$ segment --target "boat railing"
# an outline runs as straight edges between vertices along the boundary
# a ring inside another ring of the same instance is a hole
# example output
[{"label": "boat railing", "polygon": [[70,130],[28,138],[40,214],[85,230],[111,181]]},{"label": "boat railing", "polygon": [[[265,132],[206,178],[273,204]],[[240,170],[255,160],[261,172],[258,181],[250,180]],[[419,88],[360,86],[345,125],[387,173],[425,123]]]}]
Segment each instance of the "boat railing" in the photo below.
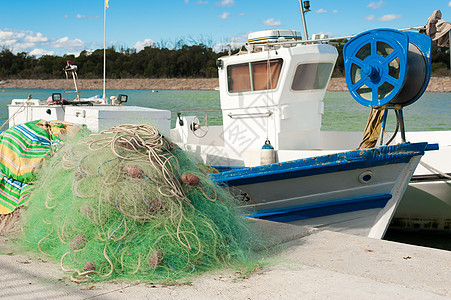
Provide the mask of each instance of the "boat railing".
[{"label": "boat railing", "polygon": [[[350,39],[356,36],[357,35],[348,35],[350,36],[335,37],[331,37],[318,39],[300,40],[288,40],[273,42],[267,42],[260,44],[253,44],[254,47],[258,46],[263,47],[268,47],[282,46],[287,45],[285,46],[292,47],[301,44],[314,44],[326,42],[330,42]],[[425,26],[415,26],[417,27],[412,27],[400,29],[397,30],[401,31],[419,31],[425,29]],[[269,49],[264,49],[267,50]]]},{"label": "boat railing", "polygon": [[15,106],[37,106],[41,105],[41,101],[38,99],[13,99],[10,105]]}]

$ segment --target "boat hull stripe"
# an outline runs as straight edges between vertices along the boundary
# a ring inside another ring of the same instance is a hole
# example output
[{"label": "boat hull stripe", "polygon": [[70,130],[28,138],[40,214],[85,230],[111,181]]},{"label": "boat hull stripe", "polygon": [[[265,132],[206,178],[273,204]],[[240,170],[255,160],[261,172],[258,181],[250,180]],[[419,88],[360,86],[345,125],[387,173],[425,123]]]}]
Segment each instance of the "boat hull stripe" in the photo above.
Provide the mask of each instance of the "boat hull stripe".
[{"label": "boat hull stripe", "polygon": [[390,194],[380,194],[376,195],[366,196],[339,200],[327,201],[281,209],[264,211],[262,212],[246,215],[249,217],[256,218],[278,222],[286,222],[302,220],[319,217],[332,215],[363,210],[379,208],[383,208],[392,197]]}]

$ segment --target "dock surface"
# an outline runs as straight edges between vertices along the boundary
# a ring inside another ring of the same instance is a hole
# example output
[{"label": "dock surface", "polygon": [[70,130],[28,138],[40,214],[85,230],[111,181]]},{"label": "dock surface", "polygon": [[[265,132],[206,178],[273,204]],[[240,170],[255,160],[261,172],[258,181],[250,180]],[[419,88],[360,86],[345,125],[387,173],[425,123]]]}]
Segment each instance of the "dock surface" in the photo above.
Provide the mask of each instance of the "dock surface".
[{"label": "dock surface", "polygon": [[440,250],[386,241],[348,235],[335,232],[315,230],[311,228],[263,221],[260,228],[277,238],[272,242],[281,249],[277,254],[268,257],[268,261],[248,274],[244,274],[233,270],[221,270],[194,277],[189,283],[174,285],[132,281],[124,282],[97,282],[81,285],[72,283],[60,269],[58,264],[17,254],[0,255],[0,298],[5,299],[192,299],[303,299],[395,299],[451,299],[451,251]]}]

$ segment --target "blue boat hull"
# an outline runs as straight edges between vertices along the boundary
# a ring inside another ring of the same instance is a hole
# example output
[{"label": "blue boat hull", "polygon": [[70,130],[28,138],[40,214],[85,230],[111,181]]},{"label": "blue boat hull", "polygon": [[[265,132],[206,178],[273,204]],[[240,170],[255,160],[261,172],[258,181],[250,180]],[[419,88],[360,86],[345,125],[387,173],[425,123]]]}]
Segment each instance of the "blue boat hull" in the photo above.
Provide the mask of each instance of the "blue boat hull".
[{"label": "blue boat hull", "polygon": [[255,167],[237,169],[210,175],[214,182],[227,186],[241,200],[248,216],[272,221],[308,225],[337,231],[378,238],[382,238],[404,191],[421,157],[427,149],[428,143],[416,143],[387,146],[371,149],[358,150]]}]

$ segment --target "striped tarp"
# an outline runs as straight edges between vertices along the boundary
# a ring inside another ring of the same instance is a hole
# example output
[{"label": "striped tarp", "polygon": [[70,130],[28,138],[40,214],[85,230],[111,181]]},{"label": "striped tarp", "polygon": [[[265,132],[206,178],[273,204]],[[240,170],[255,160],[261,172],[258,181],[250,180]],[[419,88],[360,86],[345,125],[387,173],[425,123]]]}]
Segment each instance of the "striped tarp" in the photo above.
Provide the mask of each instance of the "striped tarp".
[{"label": "striped tarp", "polygon": [[13,179],[6,176],[0,171],[0,214],[6,214],[10,213],[20,206],[25,204],[29,196],[32,185],[21,182]]},{"label": "striped tarp", "polygon": [[0,136],[0,214],[5,214],[9,213],[26,202],[32,187],[31,183],[36,177],[36,170],[46,158],[62,144],[61,140],[67,138],[73,138],[78,133],[82,126],[59,121],[50,121],[38,120],[19,125],[5,131]]}]

